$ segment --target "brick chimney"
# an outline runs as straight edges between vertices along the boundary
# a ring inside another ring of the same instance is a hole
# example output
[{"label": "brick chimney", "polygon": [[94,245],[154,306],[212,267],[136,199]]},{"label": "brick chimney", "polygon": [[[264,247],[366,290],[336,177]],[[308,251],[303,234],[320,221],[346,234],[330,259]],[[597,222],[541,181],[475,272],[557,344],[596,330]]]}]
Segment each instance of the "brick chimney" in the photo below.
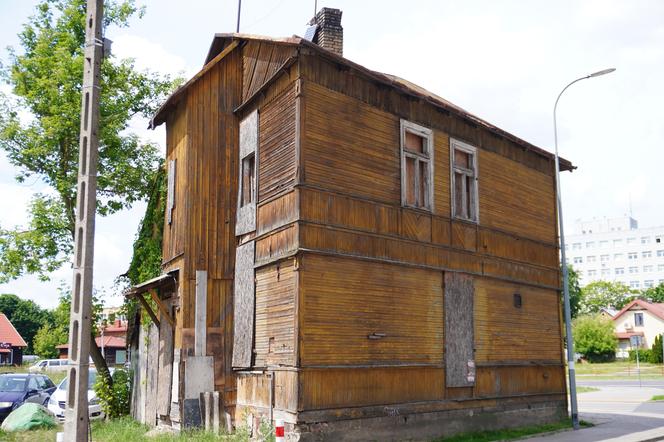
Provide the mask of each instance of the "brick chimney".
[{"label": "brick chimney", "polygon": [[328,8],[324,7],[317,13],[315,17],[311,19],[309,25],[317,25],[314,37],[312,41],[320,46],[343,57],[343,29],[341,25],[342,11],[338,9]]}]

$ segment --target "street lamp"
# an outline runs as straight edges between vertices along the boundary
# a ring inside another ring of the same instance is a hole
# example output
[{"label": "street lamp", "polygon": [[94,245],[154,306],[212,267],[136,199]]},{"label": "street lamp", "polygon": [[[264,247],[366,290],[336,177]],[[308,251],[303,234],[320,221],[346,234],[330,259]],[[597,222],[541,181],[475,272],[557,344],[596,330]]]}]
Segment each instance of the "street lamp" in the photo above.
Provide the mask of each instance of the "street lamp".
[{"label": "street lamp", "polygon": [[564,304],[565,323],[566,329],[567,352],[570,392],[571,413],[573,428],[579,429],[578,410],[576,392],[574,349],[571,328],[571,315],[568,282],[568,272],[566,259],[562,207],[559,164],[558,145],[556,113],[558,103],[562,95],[571,85],[585,79],[592,78],[611,73],[616,68],[608,68],[577,79],[571,82],[562,89],[555,102],[553,114],[555,150],[555,162],[557,201],[557,217],[562,265]]}]

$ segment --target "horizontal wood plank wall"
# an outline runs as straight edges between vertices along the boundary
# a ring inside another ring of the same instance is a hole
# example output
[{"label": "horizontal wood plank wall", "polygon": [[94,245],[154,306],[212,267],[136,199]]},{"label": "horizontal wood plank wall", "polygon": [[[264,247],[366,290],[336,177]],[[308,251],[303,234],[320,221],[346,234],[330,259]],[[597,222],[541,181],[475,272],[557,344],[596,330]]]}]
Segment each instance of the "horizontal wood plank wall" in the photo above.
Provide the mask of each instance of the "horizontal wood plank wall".
[{"label": "horizontal wood plank wall", "polygon": [[295,348],[296,344],[295,331],[296,320],[295,316],[296,284],[297,274],[295,270],[295,260],[291,258],[256,270],[255,344],[255,367],[263,367],[276,365],[295,366]]},{"label": "horizontal wood plank wall", "polygon": [[557,269],[549,269],[524,263],[502,260],[497,258],[482,256],[477,253],[409,240],[303,222],[299,222],[299,248],[308,251],[317,251],[325,254],[349,256],[435,269],[461,271],[475,275],[483,275],[548,288],[556,288],[559,282]]},{"label": "horizontal wood plank wall", "polygon": [[375,200],[396,204],[400,203],[399,120],[396,116],[388,114],[345,95],[320,86],[311,82],[307,82],[302,85],[306,110],[304,121],[302,145],[305,182],[333,190],[347,192]]},{"label": "horizontal wood plank wall", "polygon": [[165,214],[162,248],[162,262],[167,263],[185,252],[185,240],[186,236],[184,226],[188,223],[187,214],[187,196],[188,188],[187,171],[188,147],[187,124],[187,109],[181,101],[168,118],[166,128],[166,142],[167,146],[166,161],[166,168],[170,160],[176,160],[174,204],[171,223],[168,223],[168,213]]},{"label": "horizontal wood plank wall", "polygon": [[299,229],[297,224],[292,224],[273,232],[260,238],[256,239],[256,249],[255,262],[258,267],[278,260],[295,253],[298,246],[298,235]]},{"label": "horizontal wood plank wall", "polygon": [[324,225],[339,227],[365,232],[392,236],[461,249],[488,255],[541,266],[557,270],[557,258],[555,245],[523,238],[493,229],[465,222],[452,221],[448,218],[432,215],[425,212],[393,206],[304,186],[300,188],[301,220]]},{"label": "horizontal wood plank wall", "polygon": [[[443,321],[442,272],[419,269],[402,269],[394,265],[341,258],[306,254],[301,257],[300,270],[300,367],[335,365],[397,365],[420,364],[441,365],[443,360]],[[378,334],[379,339],[369,339],[371,334]]]},{"label": "horizontal wood plank wall", "polygon": [[293,84],[275,99],[267,103],[259,109],[259,142],[258,181],[258,203],[264,201],[287,189],[292,188],[295,182],[296,167],[295,136],[295,98],[296,92],[295,85]]},{"label": "horizontal wood plank wall", "polygon": [[321,57],[317,51],[301,49],[300,68],[302,79],[311,81],[334,91],[342,93],[397,117],[402,118],[443,131],[453,137],[460,139],[480,148],[497,153],[546,174],[553,176],[554,170],[553,160],[528,150],[508,139],[497,135],[469,120],[460,118],[421,99],[406,95],[391,87],[386,86],[366,77],[362,73],[351,68],[342,67],[333,61]]},{"label": "horizontal wood plank wall", "polygon": [[495,153],[479,150],[479,179],[478,183],[479,194],[480,222],[482,226],[492,227],[526,236],[545,242],[554,243],[557,239],[551,230],[556,221],[555,206],[551,203],[554,196],[554,181],[553,177],[523,166]]},{"label": "horizontal wood plank wall", "polygon": [[[553,191],[553,162],[460,120],[419,101],[405,98],[394,92],[389,93],[357,76],[340,73],[328,63],[304,56],[301,66],[306,113],[302,146],[306,184],[385,203],[400,205],[399,116],[434,129],[434,214],[450,217],[449,136],[455,136],[480,148],[479,157],[480,223],[484,226],[498,228],[521,237],[554,243],[555,219],[551,196]],[[404,104],[402,109],[394,109],[395,101]],[[343,82],[345,88],[336,83]],[[461,135],[455,133],[462,128]]]},{"label": "horizontal wood plank wall", "polygon": [[261,88],[265,82],[271,78],[282,66],[289,58],[295,55],[296,51],[293,47],[258,41],[249,41],[242,47],[242,101],[246,100]]},{"label": "horizontal wood plank wall", "polygon": [[298,190],[294,190],[279,197],[258,205],[257,212],[257,235],[262,235],[282,227],[297,220],[299,213],[299,203]]},{"label": "horizontal wood plank wall", "polygon": [[439,367],[375,367],[371,368],[333,368],[321,369],[305,368],[299,372],[301,388],[300,395],[300,410],[316,410],[343,407],[358,407],[385,404],[397,404],[411,402],[442,400],[445,396],[444,376],[444,369]]},{"label": "horizontal wood plank wall", "polygon": [[498,367],[477,367],[475,393],[476,397],[500,397],[527,394],[565,393],[565,378],[560,366],[502,366]]},{"label": "horizontal wood plank wall", "polygon": [[[522,362],[539,361],[559,364],[561,360],[561,340],[559,324],[559,297],[556,291],[516,285],[485,278],[475,278],[475,330],[476,360],[478,364],[504,363],[508,361],[518,361]],[[518,308],[514,306],[514,293],[521,294],[522,306]]]}]

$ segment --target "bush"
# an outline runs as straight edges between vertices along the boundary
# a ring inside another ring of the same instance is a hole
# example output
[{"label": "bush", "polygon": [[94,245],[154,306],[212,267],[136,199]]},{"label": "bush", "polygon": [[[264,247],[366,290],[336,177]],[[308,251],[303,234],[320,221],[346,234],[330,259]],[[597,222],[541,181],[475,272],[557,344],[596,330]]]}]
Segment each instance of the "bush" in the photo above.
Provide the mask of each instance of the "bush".
[{"label": "bush", "polygon": [[117,368],[113,373],[112,377],[113,385],[109,386],[104,376],[98,375],[93,388],[100,402],[102,409],[107,417],[111,419],[128,415],[130,412],[130,399],[132,387],[132,381],[133,377],[131,372],[125,369]]},{"label": "bush", "polygon": [[638,351],[638,353],[640,362],[651,362],[651,361],[653,357],[653,353],[651,350],[647,349],[637,349],[639,350],[633,349],[635,350],[629,350],[629,361],[635,362],[637,360],[636,357]]},{"label": "bush", "polygon": [[615,351],[618,342],[614,332],[613,320],[594,315],[592,316],[583,316],[576,318],[573,322],[573,333],[574,345],[577,352],[582,354],[589,362],[608,362],[615,359]]}]

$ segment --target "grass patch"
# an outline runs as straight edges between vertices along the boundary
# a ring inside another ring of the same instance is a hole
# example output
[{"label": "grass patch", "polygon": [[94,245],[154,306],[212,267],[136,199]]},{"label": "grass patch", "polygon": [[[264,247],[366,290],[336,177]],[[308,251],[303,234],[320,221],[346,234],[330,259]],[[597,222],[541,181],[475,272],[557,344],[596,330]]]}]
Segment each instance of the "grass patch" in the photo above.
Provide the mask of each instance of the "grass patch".
[{"label": "grass patch", "polygon": [[[433,442],[487,442],[508,440],[515,439],[538,434],[570,429],[572,428],[571,420],[567,419],[560,422],[548,424],[510,429],[476,432],[464,433],[447,438],[437,439]],[[588,427],[593,425],[585,421],[580,421],[581,427]]]},{"label": "grass patch", "polygon": [[[200,430],[192,430],[184,431],[179,434],[171,434],[167,433],[152,437],[146,437],[145,434],[150,430],[148,426],[141,424],[129,417],[125,417],[108,421],[95,421],[91,422],[92,438],[95,442],[115,442],[119,441],[134,442],[214,442],[218,441],[233,442],[249,442],[249,437],[246,431],[239,430],[230,435],[226,434],[218,435]],[[54,441],[57,433],[64,430],[61,424],[56,429],[8,433],[0,430],[0,441],[15,442]],[[262,440],[268,442],[274,441],[274,432],[265,426],[261,431],[270,435]]]},{"label": "grass patch", "polygon": [[577,386],[576,390],[578,394],[579,393],[585,393],[598,391],[600,390],[599,388],[583,386]]},{"label": "grass patch", "polygon": [[649,400],[652,401],[664,401],[664,395],[655,395]]},{"label": "grass patch", "polygon": [[[576,365],[576,374],[579,376],[591,376],[606,379],[612,378],[635,379],[638,377],[636,362],[626,361],[616,361],[605,363],[589,363],[585,362]],[[664,376],[664,366],[661,364],[655,364],[640,362],[640,374],[643,379],[656,379]]]}]

